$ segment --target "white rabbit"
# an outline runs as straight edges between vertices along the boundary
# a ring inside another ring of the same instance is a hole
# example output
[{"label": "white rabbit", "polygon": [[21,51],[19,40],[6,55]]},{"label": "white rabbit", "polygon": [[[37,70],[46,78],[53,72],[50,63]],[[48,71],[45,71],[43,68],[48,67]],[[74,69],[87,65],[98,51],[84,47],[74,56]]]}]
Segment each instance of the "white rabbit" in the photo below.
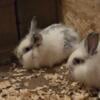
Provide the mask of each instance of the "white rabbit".
[{"label": "white rabbit", "polygon": [[[35,25],[34,24],[35,21],[33,20],[32,19],[31,26],[29,33],[20,43],[16,49],[16,54],[19,60],[23,66],[23,67],[27,69],[38,68],[45,66],[51,67],[55,64],[62,62],[65,59],[76,49],[78,44],[79,44],[80,38],[78,33],[76,32],[71,28],[66,27],[62,24],[53,24],[42,30],[38,30]],[[33,27],[35,26],[35,28]]]},{"label": "white rabbit", "polygon": [[79,46],[71,55],[68,60],[67,64],[69,67],[71,75],[75,80],[79,81],[88,85],[88,86],[100,88],[100,35],[99,33],[91,32],[93,33],[89,33],[85,39],[81,42]]}]

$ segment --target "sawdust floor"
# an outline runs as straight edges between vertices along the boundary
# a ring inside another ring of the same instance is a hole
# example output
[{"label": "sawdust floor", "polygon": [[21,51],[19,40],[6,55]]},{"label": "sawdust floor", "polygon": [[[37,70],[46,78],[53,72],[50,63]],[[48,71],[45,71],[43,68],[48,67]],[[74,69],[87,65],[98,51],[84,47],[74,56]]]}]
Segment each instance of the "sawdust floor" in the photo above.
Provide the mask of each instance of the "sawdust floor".
[{"label": "sawdust floor", "polygon": [[1,65],[0,68],[0,100],[99,100],[100,96],[100,92],[94,89],[90,89],[79,83],[75,82],[70,79],[68,70],[67,69],[65,64],[64,64],[60,66],[55,67],[51,69],[46,69],[46,68],[38,70],[34,70],[28,71],[24,69],[20,66],[19,66],[14,63],[7,65]]}]

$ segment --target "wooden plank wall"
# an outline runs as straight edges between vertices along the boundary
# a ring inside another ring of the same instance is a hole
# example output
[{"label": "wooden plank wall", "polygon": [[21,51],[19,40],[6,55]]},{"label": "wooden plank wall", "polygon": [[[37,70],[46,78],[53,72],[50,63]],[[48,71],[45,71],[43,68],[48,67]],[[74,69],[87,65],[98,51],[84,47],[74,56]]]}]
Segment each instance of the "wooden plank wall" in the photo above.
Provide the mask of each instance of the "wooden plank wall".
[{"label": "wooden plank wall", "polygon": [[15,25],[16,22],[14,10],[14,0],[0,0],[0,58],[5,57],[7,55],[8,55],[10,54],[6,52],[13,50],[12,49],[14,45],[15,47],[15,45],[17,42],[17,36],[16,23]]},{"label": "wooden plank wall", "polygon": [[18,9],[19,21],[20,27],[21,37],[22,37],[27,33],[29,28],[30,22],[33,16],[36,16],[38,22],[38,26],[41,28],[45,27],[53,23],[58,22],[59,18],[58,20],[58,11],[57,13],[58,7],[57,9],[58,5],[57,5],[59,1],[60,0],[17,0]]}]

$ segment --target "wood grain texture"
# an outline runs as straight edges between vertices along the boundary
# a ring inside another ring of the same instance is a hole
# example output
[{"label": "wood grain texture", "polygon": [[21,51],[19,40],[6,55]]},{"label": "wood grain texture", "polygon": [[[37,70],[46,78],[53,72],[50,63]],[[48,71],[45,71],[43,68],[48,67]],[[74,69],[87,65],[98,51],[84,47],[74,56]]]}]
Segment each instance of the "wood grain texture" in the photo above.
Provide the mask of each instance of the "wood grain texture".
[{"label": "wood grain texture", "polygon": [[9,54],[10,56],[10,52],[14,52],[11,50],[15,47],[18,40],[17,41],[18,36],[17,38],[16,22],[14,8],[14,3],[13,1],[15,0],[1,0],[0,3],[0,62],[1,60],[1,59],[5,58],[5,60],[8,56]]},{"label": "wood grain texture", "polygon": [[24,35],[28,33],[28,30],[30,26],[30,22],[33,16],[36,16],[38,22],[38,26],[41,28],[43,28],[53,23],[58,22],[57,16],[58,18],[57,11],[57,3],[56,1],[58,0],[17,0],[18,9],[19,21],[20,25],[21,37],[26,36]]}]

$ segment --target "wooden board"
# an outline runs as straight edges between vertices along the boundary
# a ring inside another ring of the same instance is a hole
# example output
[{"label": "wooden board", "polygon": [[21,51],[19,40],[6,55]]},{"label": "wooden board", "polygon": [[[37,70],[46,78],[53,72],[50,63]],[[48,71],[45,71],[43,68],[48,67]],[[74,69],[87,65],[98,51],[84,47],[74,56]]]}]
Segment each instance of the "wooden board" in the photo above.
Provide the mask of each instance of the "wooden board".
[{"label": "wooden board", "polygon": [[2,59],[2,57],[6,56],[6,52],[10,51],[11,53],[12,48],[15,47],[16,44],[18,40],[17,37],[18,39],[17,35],[16,24],[14,9],[14,0],[0,0],[0,59]]},{"label": "wooden board", "polygon": [[58,8],[57,3],[59,0],[17,0],[18,10],[19,22],[21,34],[21,38],[22,37],[27,33],[29,28],[30,22],[33,16],[36,16],[38,21],[38,26],[42,28],[47,26],[53,23],[58,22],[58,11],[57,13]]}]

